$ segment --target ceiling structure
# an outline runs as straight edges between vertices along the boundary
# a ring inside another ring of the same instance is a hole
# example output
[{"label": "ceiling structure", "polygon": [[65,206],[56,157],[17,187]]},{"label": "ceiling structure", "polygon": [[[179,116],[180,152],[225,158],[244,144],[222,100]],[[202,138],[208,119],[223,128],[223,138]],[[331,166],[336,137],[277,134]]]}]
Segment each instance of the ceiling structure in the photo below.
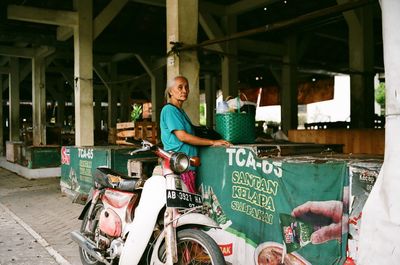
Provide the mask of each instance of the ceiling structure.
[{"label": "ceiling structure", "polygon": [[[210,46],[197,47],[201,71],[200,76],[207,72],[219,77],[221,56],[234,56],[238,59],[240,83],[250,87],[261,86],[279,83],[279,72],[282,65],[282,57],[285,52],[285,37],[296,34],[298,41],[298,67],[300,80],[315,78],[321,75],[330,75],[340,73],[351,73],[349,62],[348,26],[342,13],[334,12],[322,13],[337,6],[340,1],[334,0],[218,0],[210,1],[199,0],[199,19],[198,44],[211,39],[222,39],[225,35],[223,31],[222,18],[228,16],[237,16],[237,27],[238,37],[233,40],[238,46],[237,54],[225,54],[220,51],[216,51]],[[118,81],[122,85],[141,80],[148,81],[147,75],[136,54],[158,63],[159,67],[165,64],[167,52],[166,47],[166,15],[165,0],[95,0],[93,18],[101,20],[103,10],[113,3],[121,9],[115,8],[115,16],[103,30],[98,30],[93,44],[94,62],[102,66],[109,61],[117,62]],[[73,38],[68,29],[62,26],[23,20],[23,8],[37,8],[38,12],[42,10],[56,18],[58,10],[67,11],[74,11],[72,0],[1,0],[0,5],[0,73],[6,73],[9,62],[9,56],[26,49],[44,46],[53,47],[55,51],[47,63],[46,83],[51,84],[52,80],[62,77],[68,82],[73,77]],[[361,1],[374,7],[374,68],[376,72],[383,72],[383,48],[381,28],[381,12],[378,1]],[[29,100],[32,86],[29,71],[30,59],[21,59],[21,65],[26,67],[24,80],[21,84],[21,99]],[[150,87],[148,91],[138,90],[134,96],[149,99]],[[98,76],[94,75],[94,87],[101,90],[102,82]],[[252,35],[250,30],[266,26],[266,31]],[[63,88],[72,92],[72,88],[66,83]],[[278,25],[286,25],[275,30],[267,30]],[[7,87],[7,79],[3,76],[4,87]],[[306,20],[298,19],[313,14]],[[53,97],[49,92],[48,97]]]}]

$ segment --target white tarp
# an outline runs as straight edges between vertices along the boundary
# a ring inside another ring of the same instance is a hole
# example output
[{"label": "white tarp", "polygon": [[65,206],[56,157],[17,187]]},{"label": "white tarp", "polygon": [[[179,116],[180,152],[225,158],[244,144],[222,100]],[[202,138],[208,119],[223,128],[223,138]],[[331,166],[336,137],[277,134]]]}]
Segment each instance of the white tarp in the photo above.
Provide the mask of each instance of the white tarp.
[{"label": "white tarp", "polygon": [[385,154],[384,163],[382,169],[363,210],[363,221],[361,226],[359,248],[359,259],[357,264],[365,265],[386,264],[400,264],[400,174],[399,170],[400,160],[400,31],[398,28],[400,24],[400,0],[381,0],[384,53],[386,90],[386,120],[385,143]]}]

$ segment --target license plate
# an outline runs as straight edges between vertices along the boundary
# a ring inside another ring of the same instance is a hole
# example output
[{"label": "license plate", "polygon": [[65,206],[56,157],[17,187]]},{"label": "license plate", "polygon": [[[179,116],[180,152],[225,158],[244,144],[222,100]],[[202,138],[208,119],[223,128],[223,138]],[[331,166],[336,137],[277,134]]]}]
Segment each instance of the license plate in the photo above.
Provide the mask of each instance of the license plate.
[{"label": "license plate", "polygon": [[167,207],[178,208],[191,208],[202,205],[202,197],[199,195],[178,190],[168,190],[167,189],[166,194]]}]

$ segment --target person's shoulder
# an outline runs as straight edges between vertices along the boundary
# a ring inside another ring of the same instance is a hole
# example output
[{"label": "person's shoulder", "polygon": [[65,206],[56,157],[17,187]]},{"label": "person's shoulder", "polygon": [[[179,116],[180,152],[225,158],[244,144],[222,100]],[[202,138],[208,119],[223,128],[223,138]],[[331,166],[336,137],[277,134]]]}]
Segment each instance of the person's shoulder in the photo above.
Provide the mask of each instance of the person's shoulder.
[{"label": "person's shoulder", "polygon": [[163,108],[164,109],[175,109],[176,107],[169,103],[168,103],[164,105]]},{"label": "person's shoulder", "polygon": [[175,113],[179,114],[179,110],[174,106],[170,104],[165,104],[167,105],[164,105],[161,111],[161,115],[164,116],[176,115]]},{"label": "person's shoulder", "polygon": [[170,112],[179,112],[179,109],[171,104],[166,104],[162,109],[162,111],[167,112],[165,111]]}]

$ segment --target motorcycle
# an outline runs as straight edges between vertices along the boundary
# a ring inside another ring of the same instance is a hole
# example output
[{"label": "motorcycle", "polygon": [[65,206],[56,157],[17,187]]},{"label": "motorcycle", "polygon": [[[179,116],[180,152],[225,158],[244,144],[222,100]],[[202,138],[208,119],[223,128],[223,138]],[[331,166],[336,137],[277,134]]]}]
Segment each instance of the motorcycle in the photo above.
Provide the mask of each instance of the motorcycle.
[{"label": "motorcycle", "polygon": [[192,264],[225,264],[224,258],[219,247],[211,237],[199,228],[203,227],[220,228],[216,222],[202,213],[202,199],[199,195],[187,192],[179,174],[187,171],[190,165],[197,166],[201,163],[199,158],[189,158],[186,154],[178,152],[168,152],[145,140],[142,140],[142,147],[131,152],[131,155],[141,152],[150,151],[155,153],[161,161],[161,166],[155,166],[151,177],[147,178],[146,174],[141,174],[133,178],[123,176],[108,168],[104,167],[97,168],[94,178],[94,186],[86,204],[79,218],[82,222],[80,231],[71,232],[72,239],[78,243],[81,262],[85,265],[115,264],[124,265],[149,264],[153,265]]}]

